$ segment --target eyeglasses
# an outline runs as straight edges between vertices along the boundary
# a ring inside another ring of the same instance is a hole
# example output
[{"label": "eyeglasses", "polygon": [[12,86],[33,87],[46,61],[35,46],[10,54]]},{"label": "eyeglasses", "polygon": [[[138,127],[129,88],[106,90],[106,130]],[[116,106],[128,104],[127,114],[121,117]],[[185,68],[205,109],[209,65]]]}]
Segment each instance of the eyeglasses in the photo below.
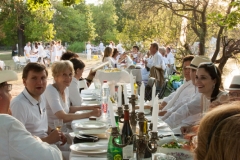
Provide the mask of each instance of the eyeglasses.
[{"label": "eyeglasses", "polygon": [[200,68],[200,66],[206,65],[208,67],[212,67],[212,65],[214,69],[216,74],[218,75],[217,69],[214,63],[210,62],[203,62],[199,64],[198,68]]},{"label": "eyeglasses", "polygon": [[10,92],[12,89],[12,84],[10,84],[4,83],[6,84],[2,84],[0,87],[3,87],[8,86],[6,87],[8,92]]}]

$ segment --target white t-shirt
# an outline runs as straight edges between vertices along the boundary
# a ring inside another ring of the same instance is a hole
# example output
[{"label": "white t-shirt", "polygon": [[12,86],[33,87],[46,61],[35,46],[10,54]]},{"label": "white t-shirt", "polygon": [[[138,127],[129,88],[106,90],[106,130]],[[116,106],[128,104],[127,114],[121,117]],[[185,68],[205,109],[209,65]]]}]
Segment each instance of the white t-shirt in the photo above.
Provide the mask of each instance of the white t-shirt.
[{"label": "white t-shirt", "polygon": [[175,63],[175,59],[173,53],[171,52],[167,54],[168,64],[174,64]]},{"label": "white t-shirt", "polygon": [[26,128],[31,134],[37,136],[41,138],[47,136],[48,127],[48,123],[46,109],[46,105],[43,97],[41,95],[40,100],[41,101],[38,101],[31,96],[25,88],[19,95],[12,100],[10,106],[12,111],[12,115],[20,121]]},{"label": "white t-shirt", "polygon": [[40,57],[45,57],[46,55],[44,49],[42,45],[39,45],[38,48],[38,53]]},{"label": "white t-shirt", "polygon": [[80,95],[79,91],[79,87],[78,83],[79,85],[79,80],[78,80],[74,77],[73,76],[71,83],[69,87],[69,97],[70,101],[72,104],[72,106],[81,106],[82,102],[82,97]]},{"label": "white t-shirt", "polygon": [[22,123],[15,118],[9,115],[5,114],[0,114],[0,140],[0,150],[1,160],[33,160],[33,159],[38,160],[62,160],[62,154],[61,152],[56,145],[51,145],[45,142],[42,142],[33,137],[26,129]]},{"label": "white t-shirt", "polygon": [[54,128],[54,120],[58,119],[55,115],[56,112],[60,111],[64,111],[65,113],[69,113],[69,109],[70,105],[69,100],[69,91],[67,87],[64,92],[65,92],[65,102],[63,102],[62,98],[61,98],[59,93],[55,87],[51,84],[49,84],[46,89],[44,93],[46,101],[46,107],[48,119],[48,123],[49,127]]},{"label": "white t-shirt", "polygon": [[159,67],[161,67],[164,71],[166,68],[166,66],[163,60],[163,58],[161,54],[157,51],[152,57],[151,59],[153,60],[148,61],[147,67],[151,68],[152,66]]},{"label": "white t-shirt", "polygon": [[91,50],[92,46],[91,48],[91,44],[87,44],[86,47],[87,50]]},{"label": "white t-shirt", "polygon": [[30,46],[25,46],[24,48],[25,54],[30,54],[31,48]]}]

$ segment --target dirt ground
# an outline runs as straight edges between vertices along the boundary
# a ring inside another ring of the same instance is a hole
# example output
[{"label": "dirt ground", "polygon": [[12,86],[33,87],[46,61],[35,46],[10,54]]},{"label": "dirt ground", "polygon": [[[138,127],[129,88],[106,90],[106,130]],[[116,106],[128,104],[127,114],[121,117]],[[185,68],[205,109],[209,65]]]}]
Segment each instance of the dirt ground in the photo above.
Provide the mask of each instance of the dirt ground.
[{"label": "dirt ground", "polygon": [[[18,70],[17,72],[18,76],[18,80],[17,81],[13,81],[9,83],[13,84],[13,88],[11,92],[13,98],[23,91],[24,87],[23,83],[22,82],[22,70]],[[91,68],[93,68],[101,63],[101,59],[93,59],[89,61],[86,60],[86,56],[84,55],[80,55],[81,59],[85,63],[85,67],[86,66],[84,70],[83,75],[84,78],[87,77],[88,74]],[[47,83],[50,84],[52,83],[53,79],[51,72],[51,67],[48,67],[48,74],[49,72]]]}]

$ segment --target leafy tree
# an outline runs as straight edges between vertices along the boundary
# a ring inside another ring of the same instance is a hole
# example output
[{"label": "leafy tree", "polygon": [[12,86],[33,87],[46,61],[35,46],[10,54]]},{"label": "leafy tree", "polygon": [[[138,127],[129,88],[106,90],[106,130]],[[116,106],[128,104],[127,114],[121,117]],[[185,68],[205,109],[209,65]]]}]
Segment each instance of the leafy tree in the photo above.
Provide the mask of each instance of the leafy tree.
[{"label": "leafy tree", "polygon": [[95,24],[96,31],[97,37],[95,38],[95,42],[99,43],[99,41],[104,41],[102,42],[106,43],[110,41],[117,41],[117,36],[118,32],[116,28],[116,26],[118,18],[115,11],[115,7],[112,0],[103,0],[103,3],[97,6],[93,6],[93,4],[91,7],[93,19],[93,21]]}]

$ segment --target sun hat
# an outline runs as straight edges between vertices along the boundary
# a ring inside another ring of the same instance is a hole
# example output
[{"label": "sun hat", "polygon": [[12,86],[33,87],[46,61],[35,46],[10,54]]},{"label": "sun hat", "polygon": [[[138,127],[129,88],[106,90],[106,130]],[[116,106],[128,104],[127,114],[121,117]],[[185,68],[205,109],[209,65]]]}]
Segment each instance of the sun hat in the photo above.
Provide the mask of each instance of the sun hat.
[{"label": "sun hat", "polygon": [[240,90],[240,75],[235,75],[233,78],[231,83],[228,89],[225,90]]},{"label": "sun hat", "polygon": [[208,57],[204,56],[201,56],[197,55],[195,56],[194,57],[192,61],[191,60],[190,66],[186,66],[186,68],[197,69],[200,63],[205,62],[211,62],[211,61]]},{"label": "sun hat", "polygon": [[11,70],[3,70],[5,71],[0,71],[0,83],[6,82],[9,81],[13,81],[18,79],[17,74],[17,73]]}]

